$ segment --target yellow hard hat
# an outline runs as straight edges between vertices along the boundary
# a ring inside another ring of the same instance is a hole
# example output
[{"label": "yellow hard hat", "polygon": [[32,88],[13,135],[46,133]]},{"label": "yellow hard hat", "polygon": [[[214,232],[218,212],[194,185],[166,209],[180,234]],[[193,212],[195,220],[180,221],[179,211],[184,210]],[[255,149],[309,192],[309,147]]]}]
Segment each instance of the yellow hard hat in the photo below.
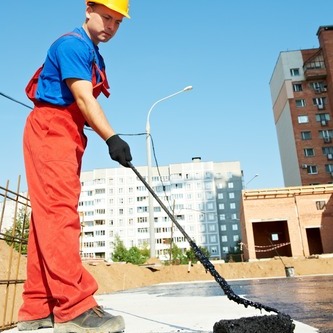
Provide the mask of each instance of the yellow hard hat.
[{"label": "yellow hard hat", "polygon": [[129,0],[96,0],[90,1],[86,0],[86,4],[92,3],[101,4],[109,8],[110,9],[115,11],[119,13],[128,18],[130,18],[129,14]]}]

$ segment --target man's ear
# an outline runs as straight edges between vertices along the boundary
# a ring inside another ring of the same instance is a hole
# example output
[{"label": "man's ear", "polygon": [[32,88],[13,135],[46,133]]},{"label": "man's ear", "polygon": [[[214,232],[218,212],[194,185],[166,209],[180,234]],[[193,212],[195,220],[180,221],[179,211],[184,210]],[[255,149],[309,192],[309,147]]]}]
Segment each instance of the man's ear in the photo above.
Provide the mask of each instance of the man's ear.
[{"label": "man's ear", "polygon": [[92,8],[90,7],[92,6],[87,6],[86,11],[86,19],[90,19],[90,15],[92,11],[93,12]]}]

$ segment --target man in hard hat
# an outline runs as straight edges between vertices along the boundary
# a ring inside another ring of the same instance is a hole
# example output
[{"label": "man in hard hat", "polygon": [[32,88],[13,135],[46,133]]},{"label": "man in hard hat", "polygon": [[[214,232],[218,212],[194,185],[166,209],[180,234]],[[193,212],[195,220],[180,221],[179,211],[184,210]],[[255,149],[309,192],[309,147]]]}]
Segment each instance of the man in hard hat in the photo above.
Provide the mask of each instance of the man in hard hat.
[{"label": "man in hard hat", "polygon": [[96,98],[101,93],[109,95],[104,62],[98,48],[98,44],[108,42],[116,33],[124,17],[129,18],[128,9],[128,0],[97,0],[93,2],[86,1],[86,19],[82,27],[62,36],[53,43],[49,49],[44,65],[38,69],[26,88],[27,95],[34,103],[34,108],[27,120],[24,132],[24,156],[27,180],[32,209],[28,246],[27,279],[24,285],[23,302],[18,315],[18,330],[25,331],[54,326],[54,333],[121,332],[124,328],[124,319],[120,316],[113,316],[102,309],[96,302],[93,296],[98,287],[96,281],[83,267],[79,252],[80,220],[77,209],[80,192],[80,173],[82,157],[88,140],[83,131],[84,125],[88,125],[106,142],[111,158],[126,167],[132,158],[128,144],[115,133]]}]

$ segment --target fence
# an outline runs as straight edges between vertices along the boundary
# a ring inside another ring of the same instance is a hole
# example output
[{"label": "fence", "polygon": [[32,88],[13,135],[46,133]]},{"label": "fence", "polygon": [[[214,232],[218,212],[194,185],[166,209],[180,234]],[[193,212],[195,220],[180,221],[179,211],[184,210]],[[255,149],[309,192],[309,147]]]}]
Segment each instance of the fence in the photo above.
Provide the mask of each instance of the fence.
[{"label": "fence", "polygon": [[20,193],[20,177],[19,177],[16,191],[9,190],[9,180],[5,187],[0,186],[0,208],[1,206],[0,217],[0,331],[14,327],[17,321],[17,315],[18,309],[21,303],[21,295],[23,290],[23,286],[26,276],[26,236],[28,232],[29,223],[30,203],[28,198]]}]

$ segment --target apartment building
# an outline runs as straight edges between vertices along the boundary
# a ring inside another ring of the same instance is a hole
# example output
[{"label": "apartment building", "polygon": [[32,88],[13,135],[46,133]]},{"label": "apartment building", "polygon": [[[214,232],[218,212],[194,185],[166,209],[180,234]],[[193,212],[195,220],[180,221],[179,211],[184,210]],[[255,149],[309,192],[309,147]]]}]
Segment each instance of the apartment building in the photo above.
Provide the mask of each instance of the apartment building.
[{"label": "apartment building", "polygon": [[332,117],[333,93],[333,26],[320,26],[317,32],[320,47],[295,51],[285,51],[280,53],[270,81],[270,87],[273,109],[285,186],[293,186],[323,184],[332,183],[333,179],[333,121]]},{"label": "apartment building", "polygon": [[[239,214],[241,193],[243,186],[243,178],[239,162],[204,162],[198,157],[187,163],[171,164],[167,166],[153,167],[152,174],[152,188],[165,205],[173,214],[186,233],[200,246],[206,247],[209,251],[212,258],[225,258],[228,254],[239,250],[240,233]],[[101,258],[111,261],[115,237],[119,236],[127,248],[134,246],[140,247],[149,246],[149,192],[131,169],[120,167],[82,172],[81,177],[82,189],[79,204],[82,228],[81,245],[82,258]],[[184,251],[190,248],[185,238],[154,199],[154,225],[156,257],[162,260],[169,260],[170,239],[180,248]],[[147,180],[147,166],[137,168],[141,175]]]}]

